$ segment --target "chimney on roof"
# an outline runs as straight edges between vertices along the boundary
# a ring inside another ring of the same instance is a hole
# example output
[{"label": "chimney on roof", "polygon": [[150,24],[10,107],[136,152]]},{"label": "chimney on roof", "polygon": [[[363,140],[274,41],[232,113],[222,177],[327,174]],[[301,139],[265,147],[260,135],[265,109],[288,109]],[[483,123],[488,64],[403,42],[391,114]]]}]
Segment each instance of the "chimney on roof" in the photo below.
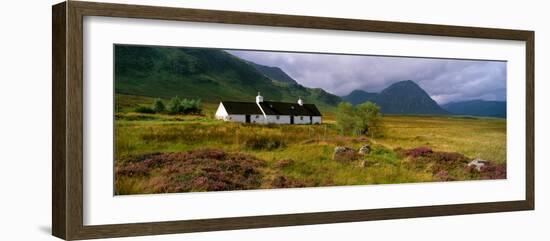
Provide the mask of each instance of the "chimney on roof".
[{"label": "chimney on roof", "polygon": [[256,97],[256,103],[260,103],[263,102],[263,96],[260,95],[260,92],[258,92],[258,95]]},{"label": "chimney on roof", "polygon": [[297,103],[301,106],[303,106],[303,100],[300,98],[299,98]]}]

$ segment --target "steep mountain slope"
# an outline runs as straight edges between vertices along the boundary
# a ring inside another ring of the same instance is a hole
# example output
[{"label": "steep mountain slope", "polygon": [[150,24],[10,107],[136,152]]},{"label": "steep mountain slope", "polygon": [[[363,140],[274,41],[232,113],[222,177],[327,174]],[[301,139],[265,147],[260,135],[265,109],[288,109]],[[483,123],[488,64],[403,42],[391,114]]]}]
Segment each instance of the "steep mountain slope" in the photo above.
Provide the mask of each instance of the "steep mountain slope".
[{"label": "steep mountain slope", "polygon": [[423,89],[411,80],[397,82],[391,85],[382,91],[376,98],[376,103],[380,106],[383,113],[392,114],[448,114],[445,110],[440,107]]},{"label": "steep mountain slope", "polygon": [[297,82],[284,72],[284,71],[277,67],[274,67],[262,65],[251,62],[249,62],[254,68],[267,77],[273,80],[278,81],[283,83],[296,84],[297,84]]},{"label": "steep mountain slope", "polygon": [[482,116],[493,117],[506,118],[507,113],[506,110],[506,102],[502,101],[494,101],[474,100],[469,101],[457,102],[452,102],[441,106],[448,111],[454,114],[463,115]]},{"label": "steep mountain slope", "polygon": [[282,83],[281,80],[274,81],[259,71],[252,65],[247,62],[224,51],[215,49],[160,47],[136,46],[116,45],[115,50],[115,93],[168,98],[175,96],[186,98],[199,98],[204,101],[216,103],[223,100],[244,101],[254,101],[257,92],[261,92],[266,100],[295,102],[299,96],[307,103],[312,103],[322,106],[334,106],[341,101],[339,97],[318,89],[310,89],[297,84]]},{"label": "steep mountain slope", "polygon": [[338,96],[331,94],[320,88],[308,88],[303,86],[299,84],[281,69],[277,67],[272,67],[258,64],[248,61],[248,63],[255,67],[258,71],[268,78],[272,80],[273,84],[277,86],[287,88],[293,97],[294,96],[303,97],[305,92],[309,93],[309,98],[321,101],[330,105],[336,105],[343,100]]},{"label": "steep mountain slope", "polygon": [[362,90],[353,90],[351,93],[345,96],[342,96],[342,99],[354,105],[360,104],[369,101],[374,102],[376,97],[378,93],[367,92]]},{"label": "steep mountain slope", "polygon": [[[410,80],[397,82],[391,85],[378,94],[361,91],[354,91],[347,96],[342,98],[349,100],[352,104],[357,104],[367,101],[372,101],[381,107],[382,113],[389,114],[420,114],[425,115],[429,114],[444,115],[449,113],[443,109],[419,86],[414,82]],[[356,102],[354,103],[350,101],[352,100]]]}]

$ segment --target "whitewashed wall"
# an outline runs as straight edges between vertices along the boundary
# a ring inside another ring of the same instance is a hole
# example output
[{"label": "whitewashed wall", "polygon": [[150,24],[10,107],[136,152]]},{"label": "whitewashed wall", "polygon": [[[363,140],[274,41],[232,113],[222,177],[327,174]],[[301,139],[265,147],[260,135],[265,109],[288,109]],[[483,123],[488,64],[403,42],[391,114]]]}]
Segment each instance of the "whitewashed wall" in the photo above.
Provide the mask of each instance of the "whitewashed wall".
[{"label": "whitewashed wall", "polygon": [[225,108],[222,103],[220,103],[215,114],[215,118],[217,119],[221,119],[225,120],[228,116],[228,114]]},{"label": "whitewashed wall", "polygon": [[313,120],[312,123],[315,124],[321,124],[322,122],[322,117],[318,116],[319,117],[314,116],[312,120]]},{"label": "whitewashed wall", "polygon": [[224,120],[228,121],[244,123],[246,122],[246,118],[245,115],[228,115]]},{"label": "whitewashed wall", "polygon": [[276,115],[268,115],[267,117],[267,121],[268,123],[279,124],[290,124],[290,116],[280,115],[278,120]]},{"label": "whitewashed wall", "polygon": [[[222,120],[242,123],[246,123],[246,115],[230,115],[222,113],[216,113],[216,118]],[[267,123],[272,124],[290,124],[290,116],[281,115],[278,120],[276,115],[267,115]],[[266,124],[266,120],[263,115],[250,115],[250,123]],[[294,116],[294,124],[310,124],[310,116]],[[321,117],[312,117],[311,124],[321,124],[322,122]]]},{"label": "whitewashed wall", "polygon": [[251,115],[251,123],[261,123],[261,124],[265,123],[265,119],[263,115],[259,114],[260,115]]},{"label": "whitewashed wall", "polygon": [[310,124],[310,116],[295,116],[294,119],[294,123],[297,124]]}]

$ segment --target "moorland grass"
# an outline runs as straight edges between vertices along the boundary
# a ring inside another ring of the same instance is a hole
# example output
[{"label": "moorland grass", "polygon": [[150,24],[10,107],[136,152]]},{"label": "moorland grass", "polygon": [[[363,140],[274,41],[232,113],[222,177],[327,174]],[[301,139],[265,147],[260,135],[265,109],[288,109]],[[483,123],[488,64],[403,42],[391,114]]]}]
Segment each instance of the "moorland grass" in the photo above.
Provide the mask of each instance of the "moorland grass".
[{"label": "moorland grass", "polygon": [[[207,148],[253,156],[265,161],[266,165],[258,169],[262,177],[260,188],[299,187],[346,185],[386,184],[451,180],[440,176],[450,175],[456,180],[466,180],[478,178],[461,170],[451,170],[446,173],[435,175],[430,168],[418,168],[419,164],[411,165],[409,158],[398,155],[397,148],[406,149],[426,147],[441,153],[459,153],[470,159],[481,158],[503,166],[506,162],[506,120],[494,118],[440,116],[383,116],[381,123],[383,127],[382,134],[372,139],[362,136],[342,136],[336,126],[333,112],[323,110],[323,125],[259,125],[224,122],[212,118],[217,107],[215,103],[202,103],[202,115],[143,114],[130,112],[136,105],[152,102],[152,98],[117,94],[117,103],[120,108],[115,114],[115,164],[124,163],[128,158],[153,153],[182,153]],[[149,176],[116,177],[115,183],[117,194],[156,193],[160,185],[167,182],[162,177],[162,172],[152,171]],[[345,163],[331,160],[335,146],[345,146],[358,150],[363,144],[370,144],[372,151],[361,159]]]},{"label": "moorland grass", "polygon": [[[341,136],[333,123],[329,121],[321,125],[259,125],[231,123],[215,120],[206,116],[181,116],[123,113],[115,120],[116,130],[115,154],[116,160],[121,160],[130,155],[140,155],[157,152],[185,152],[207,147],[221,150],[231,153],[249,154],[266,161],[267,165],[260,170],[264,180],[259,188],[273,188],[274,179],[283,177],[290,179],[298,186],[319,186],[385,184],[435,181],[440,180],[426,169],[412,169],[395,153],[394,148],[413,148],[421,146],[428,146],[434,150],[463,153],[467,157],[491,160],[497,163],[505,163],[505,121],[497,119],[472,119],[441,117],[387,116],[383,118],[385,132],[382,136],[371,139],[359,136]],[[151,193],[151,182],[159,182],[154,178],[135,177],[117,179],[116,185],[120,193],[128,194],[137,193]],[[371,143],[372,151],[361,160],[345,163],[336,162],[331,158],[335,146],[347,146],[357,150],[365,143]],[[291,160],[290,164],[281,167],[277,164],[283,160]]]}]

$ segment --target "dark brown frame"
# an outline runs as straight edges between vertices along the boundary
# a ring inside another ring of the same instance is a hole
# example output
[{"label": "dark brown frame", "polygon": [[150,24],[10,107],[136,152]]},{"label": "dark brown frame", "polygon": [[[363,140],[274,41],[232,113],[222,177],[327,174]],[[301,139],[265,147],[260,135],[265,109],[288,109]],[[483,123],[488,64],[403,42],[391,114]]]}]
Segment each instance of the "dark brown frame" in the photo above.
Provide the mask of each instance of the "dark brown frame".
[{"label": "dark brown frame", "polygon": [[[420,217],[528,210],[534,210],[534,35],[532,31],[468,27],[332,18],[221,11],[145,6],[69,1],[52,6],[52,92],[53,111],[52,116],[53,142],[52,153],[52,232],[54,236],[68,240],[130,236],[256,228],[363,221]],[[83,16],[101,16],[220,23],[341,30],[459,37],[526,41],[526,47],[526,148],[526,199],[522,200],[482,203],[410,207],[276,215],[144,223],[88,226],[83,225],[83,82]]]}]

